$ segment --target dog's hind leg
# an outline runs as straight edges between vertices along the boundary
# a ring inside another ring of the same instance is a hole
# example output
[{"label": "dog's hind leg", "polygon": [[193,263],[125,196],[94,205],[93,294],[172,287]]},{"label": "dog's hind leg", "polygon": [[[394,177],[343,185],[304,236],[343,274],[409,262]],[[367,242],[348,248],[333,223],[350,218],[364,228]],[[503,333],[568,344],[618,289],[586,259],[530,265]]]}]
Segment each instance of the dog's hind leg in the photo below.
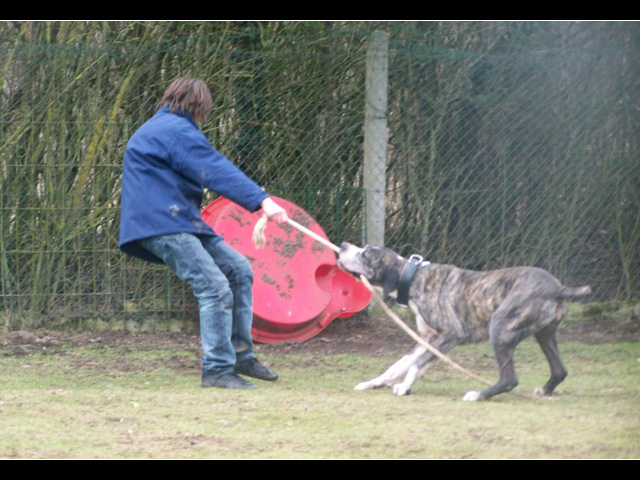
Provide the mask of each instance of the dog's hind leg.
[{"label": "dog's hind leg", "polygon": [[518,381],[513,360],[513,356],[516,346],[529,334],[525,329],[509,328],[515,325],[520,325],[522,322],[520,318],[507,314],[511,308],[507,306],[502,306],[495,312],[491,319],[489,332],[498,366],[500,376],[498,382],[491,387],[480,392],[474,391],[467,392],[463,398],[464,401],[472,401],[485,400],[498,394],[510,391],[518,385]]},{"label": "dog's hind leg", "polygon": [[515,350],[515,345],[511,346],[500,345],[499,348],[494,347],[495,353],[499,368],[500,376],[499,381],[493,386],[481,392],[473,391],[467,392],[463,398],[464,401],[474,401],[485,400],[498,394],[510,391],[518,385],[518,381],[513,361],[513,354]]},{"label": "dog's hind leg", "polygon": [[549,363],[551,370],[551,376],[547,383],[540,389],[536,389],[533,395],[542,396],[551,396],[554,390],[566,377],[568,372],[564,366],[559,354],[556,339],[557,324],[552,324],[535,334],[535,336],[543,351]]}]

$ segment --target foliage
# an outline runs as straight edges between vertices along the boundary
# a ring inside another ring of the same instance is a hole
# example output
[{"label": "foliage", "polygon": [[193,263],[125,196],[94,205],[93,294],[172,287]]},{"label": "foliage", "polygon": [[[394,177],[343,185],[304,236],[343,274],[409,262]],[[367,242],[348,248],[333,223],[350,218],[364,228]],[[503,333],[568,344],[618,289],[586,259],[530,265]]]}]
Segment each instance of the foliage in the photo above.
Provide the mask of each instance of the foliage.
[{"label": "foliage", "polygon": [[569,284],[591,283],[598,299],[637,299],[640,291],[640,165],[638,159],[638,50],[640,35],[634,22],[66,22],[0,22],[0,289],[0,322],[13,327],[63,317],[134,318],[139,315],[181,319],[193,309],[191,295],[165,271],[123,257],[117,250],[119,186],[122,155],[128,137],[152,114],[165,86],[179,74],[201,77],[211,86],[215,109],[202,129],[213,144],[267,189],[301,205],[315,217],[335,243],[345,240],[364,242],[362,167],[365,56],[368,33],[383,29],[390,38],[386,244],[404,253],[419,252],[429,259],[477,269],[526,263],[548,268]]}]

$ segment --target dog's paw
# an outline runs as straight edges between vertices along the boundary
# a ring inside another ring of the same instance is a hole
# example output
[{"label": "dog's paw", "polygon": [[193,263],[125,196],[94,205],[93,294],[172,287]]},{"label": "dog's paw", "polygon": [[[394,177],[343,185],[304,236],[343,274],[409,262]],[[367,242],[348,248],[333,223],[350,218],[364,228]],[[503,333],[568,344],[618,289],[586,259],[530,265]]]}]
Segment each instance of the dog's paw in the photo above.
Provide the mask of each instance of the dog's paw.
[{"label": "dog's paw", "polygon": [[362,391],[370,389],[375,388],[375,385],[370,381],[366,381],[368,382],[364,382],[357,384],[354,388],[355,391]]},{"label": "dog's paw", "polygon": [[464,396],[462,401],[473,402],[482,400],[481,392],[475,391],[468,391]]},{"label": "dog's paw", "polygon": [[538,387],[533,390],[532,394],[532,398],[536,399],[540,398],[549,399],[553,400],[554,399],[552,395],[544,390],[543,387]]},{"label": "dog's paw", "polygon": [[538,387],[533,390],[532,395],[533,398],[541,398],[545,396],[547,396],[546,395],[543,388],[542,387]]},{"label": "dog's paw", "polygon": [[398,384],[397,384],[392,387],[392,391],[395,395],[400,396],[410,395],[410,388],[405,385],[402,383]]}]

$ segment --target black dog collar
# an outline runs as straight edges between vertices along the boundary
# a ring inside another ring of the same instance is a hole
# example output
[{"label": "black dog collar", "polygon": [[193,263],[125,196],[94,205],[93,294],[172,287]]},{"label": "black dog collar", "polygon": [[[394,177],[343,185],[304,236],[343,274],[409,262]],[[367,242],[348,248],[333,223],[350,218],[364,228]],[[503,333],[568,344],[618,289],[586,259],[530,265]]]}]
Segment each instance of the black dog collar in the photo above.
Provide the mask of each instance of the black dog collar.
[{"label": "black dog collar", "polygon": [[404,307],[408,307],[409,295],[409,290],[415,274],[419,265],[423,262],[423,257],[419,255],[413,254],[409,259],[404,268],[398,285],[397,304]]}]

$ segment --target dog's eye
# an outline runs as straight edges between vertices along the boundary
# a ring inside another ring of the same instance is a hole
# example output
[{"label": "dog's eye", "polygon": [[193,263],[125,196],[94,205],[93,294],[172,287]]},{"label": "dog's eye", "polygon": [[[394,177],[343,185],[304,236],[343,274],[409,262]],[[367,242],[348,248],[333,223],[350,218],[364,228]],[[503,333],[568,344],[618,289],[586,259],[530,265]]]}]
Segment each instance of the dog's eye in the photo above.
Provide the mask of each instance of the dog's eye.
[{"label": "dog's eye", "polygon": [[363,250],[362,250],[361,254],[366,257],[371,257],[373,256],[380,251],[380,248],[376,247],[368,247]]}]

